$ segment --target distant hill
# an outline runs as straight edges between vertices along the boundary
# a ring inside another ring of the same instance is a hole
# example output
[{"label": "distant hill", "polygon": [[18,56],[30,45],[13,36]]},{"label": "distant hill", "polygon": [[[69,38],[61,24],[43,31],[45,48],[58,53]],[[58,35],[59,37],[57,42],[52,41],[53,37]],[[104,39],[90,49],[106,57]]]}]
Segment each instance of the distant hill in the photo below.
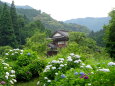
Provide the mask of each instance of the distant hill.
[{"label": "distant hill", "polygon": [[23,6],[16,6],[16,8],[28,9],[34,9],[30,6],[27,5]]},{"label": "distant hill", "polygon": [[90,30],[97,31],[98,31],[103,28],[103,25],[108,24],[110,19],[110,17],[100,17],[98,18],[88,17],[86,18],[81,18],[73,19],[65,21],[63,22],[68,23],[73,23],[82,25],[87,26]]},{"label": "distant hill", "polygon": [[50,31],[63,30],[61,29],[65,30],[72,31],[82,32],[89,33],[89,29],[85,26],[77,24],[69,24],[59,21],[58,21],[54,19],[49,15],[48,14],[43,12],[44,13],[38,14],[35,18],[34,16],[34,20],[39,20],[43,23],[46,28],[52,30]]}]

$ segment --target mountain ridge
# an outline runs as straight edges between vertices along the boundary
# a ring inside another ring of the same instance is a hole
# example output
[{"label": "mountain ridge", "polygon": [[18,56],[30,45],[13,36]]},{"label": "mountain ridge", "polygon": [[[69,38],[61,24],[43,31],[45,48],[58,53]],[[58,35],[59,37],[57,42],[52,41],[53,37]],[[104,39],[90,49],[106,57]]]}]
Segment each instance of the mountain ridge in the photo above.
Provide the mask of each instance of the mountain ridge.
[{"label": "mountain ridge", "polygon": [[103,25],[108,24],[110,19],[110,17],[87,17],[85,18],[80,18],[72,19],[64,21],[66,23],[73,23],[83,25],[87,27],[91,30],[95,31],[95,32],[100,30],[103,29]]}]

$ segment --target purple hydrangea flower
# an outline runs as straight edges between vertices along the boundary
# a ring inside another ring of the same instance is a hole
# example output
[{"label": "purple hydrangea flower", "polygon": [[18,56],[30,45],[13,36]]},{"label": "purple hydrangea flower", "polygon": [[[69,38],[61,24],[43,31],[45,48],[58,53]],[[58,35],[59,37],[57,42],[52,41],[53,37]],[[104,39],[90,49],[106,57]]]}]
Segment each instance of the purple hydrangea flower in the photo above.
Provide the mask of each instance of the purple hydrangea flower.
[{"label": "purple hydrangea flower", "polygon": [[62,73],[61,78],[65,78],[67,77],[63,74]]},{"label": "purple hydrangea flower", "polygon": [[78,72],[75,72],[74,75],[78,75]]},{"label": "purple hydrangea flower", "polygon": [[7,83],[5,81],[1,81],[0,83],[3,85]]},{"label": "purple hydrangea flower", "polygon": [[84,76],[84,79],[89,79],[89,77],[88,76]]}]

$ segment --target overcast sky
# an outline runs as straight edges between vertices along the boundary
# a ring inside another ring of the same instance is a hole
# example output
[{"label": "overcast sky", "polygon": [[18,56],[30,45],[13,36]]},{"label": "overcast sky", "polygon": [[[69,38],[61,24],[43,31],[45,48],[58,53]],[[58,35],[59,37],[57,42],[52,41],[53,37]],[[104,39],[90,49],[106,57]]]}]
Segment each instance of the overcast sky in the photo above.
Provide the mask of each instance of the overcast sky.
[{"label": "overcast sky", "polygon": [[[104,17],[108,16],[108,13],[113,9],[111,8],[115,8],[115,0],[13,0],[15,1],[15,5],[28,5],[33,7],[34,8],[39,10],[39,9],[43,12],[45,12],[49,14],[55,19],[60,21],[76,18],[92,17]],[[11,3],[13,1],[11,0],[0,0],[3,1]]]}]

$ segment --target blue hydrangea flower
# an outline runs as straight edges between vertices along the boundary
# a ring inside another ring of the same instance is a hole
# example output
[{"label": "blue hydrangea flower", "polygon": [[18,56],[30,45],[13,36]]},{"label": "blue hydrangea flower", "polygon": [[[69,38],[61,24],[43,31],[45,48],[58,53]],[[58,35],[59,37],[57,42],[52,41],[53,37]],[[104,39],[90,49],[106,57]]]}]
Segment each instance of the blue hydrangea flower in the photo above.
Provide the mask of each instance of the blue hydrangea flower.
[{"label": "blue hydrangea flower", "polygon": [[32,54],[28,53],[27,53],[28,56]]},{"label": "blue hydrangea flower", "polygon": [[78,72],[75,72],[74,75],[78,75]]},{"label": "blue hydrangea flower", "polygon": [[82,72],[78,73],[81,75],[84,75],[84,73]]},{"label": "blue hydrangea flower", "polygon": [[62,73],[61,78],[65,78],[67,77],[63,74]]}]

